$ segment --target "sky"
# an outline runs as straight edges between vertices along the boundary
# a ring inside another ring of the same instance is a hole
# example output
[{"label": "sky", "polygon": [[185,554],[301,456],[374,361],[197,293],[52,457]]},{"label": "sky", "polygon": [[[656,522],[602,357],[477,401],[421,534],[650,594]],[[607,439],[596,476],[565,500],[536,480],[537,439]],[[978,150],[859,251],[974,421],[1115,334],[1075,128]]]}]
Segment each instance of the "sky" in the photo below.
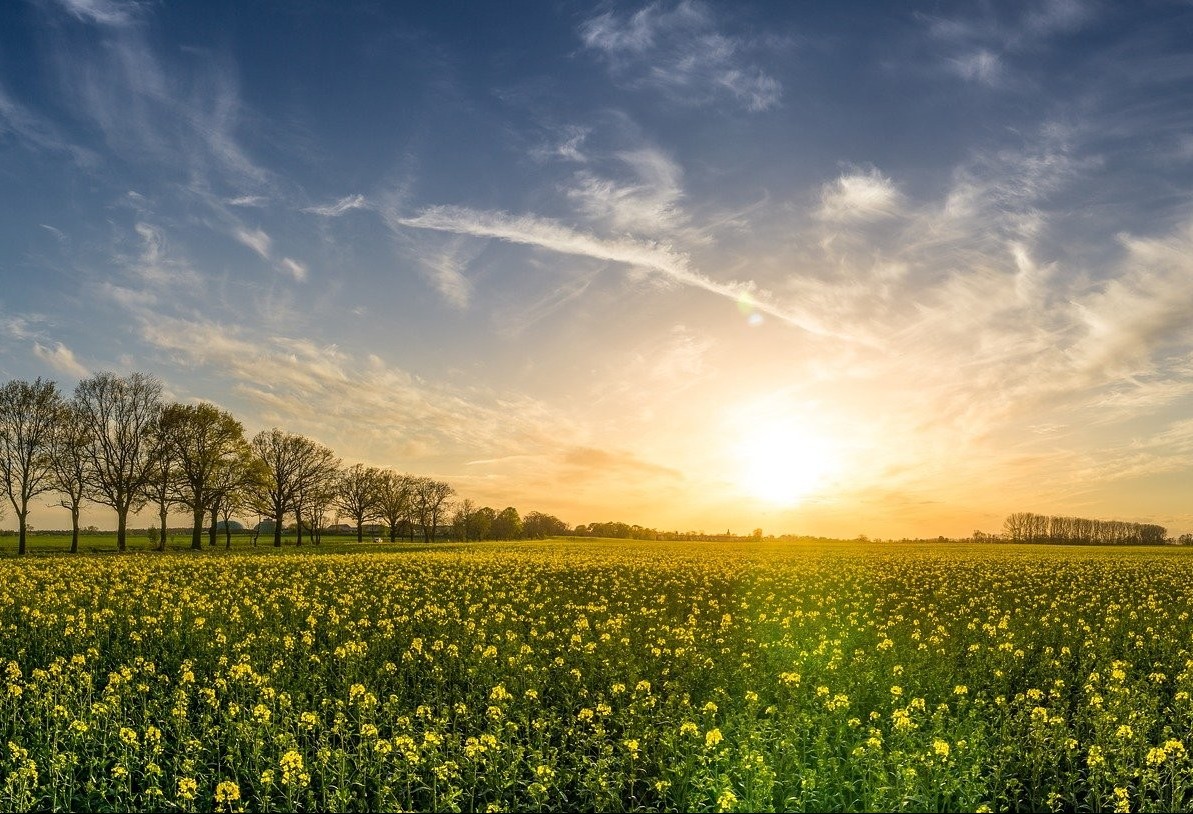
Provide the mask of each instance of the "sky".
[{"label": "sky", "polygon": [[[663,529],[889,537],[995,533],[1011,511],[1162,523],[1174,534],[1193,531],[1193,8],[1189,2],[730,3],[213,2],[14,0],[0,7],[0,379],[53,377],[66,393],[95,371],[154,373],[171,401],[210,401],[234,413],[251,433],[275,425],[329,444],[345,460],[445,479],[478,504],[549,512],[572,524],[614,519]],[[66,511],[38,506],[34,527],[69,527]],[[83,520],[112,528],[111,510],[91,508]]]}]

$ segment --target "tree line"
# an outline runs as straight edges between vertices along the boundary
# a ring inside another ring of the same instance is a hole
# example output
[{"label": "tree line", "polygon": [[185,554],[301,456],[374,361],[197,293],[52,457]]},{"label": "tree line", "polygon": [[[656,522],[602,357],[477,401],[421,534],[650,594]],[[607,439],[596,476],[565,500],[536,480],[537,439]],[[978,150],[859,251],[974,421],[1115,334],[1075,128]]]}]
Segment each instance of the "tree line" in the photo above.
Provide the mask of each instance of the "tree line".
[{"label": "tree line", "polygon": [[440,530],[450,528],[458,539],[542,537],[567,532],[567,525],[553,516],[531,511],[524,519],[511,506],[500,513],[465,500],[455,504],[455,488],[443,481],[360,464],[345,466],[332,449],[307,437],[274,427],[247,438],[243,425],[228,412],[206,402],[195,404],[165,403],[160,381],[139,371],[123,376],[104,372],[82,380],[68,398],[52,380],[10,381],[0,387],[0,481],[18,520],[18,554],[26,554],[29,510],[35,498],[52,493],[72,517],[71,552],[78,552],[80,508],[88,502],[109,507],[117,514],[117,549],[126,551],[129,515],[153,506],[161,522],[157,550],[165,550],[168,513],[187,510],[192,516],[191,548],[201,549],[205,526],[213,547],[221,519],[231,545],[229,522],[237,512],[251,511],[272,520],[273,546],[281,547],[285,519],[292,516],[299,546],[305,530],[317,544],[333,512],[352,519],[360,542],[367,523],[384,523],[391,542],[404,530],[413,541],[416,527],[429,544]]},{"label": "tree line", "polygon": [[1004,523],[1004,537],[1015,542],[1038,543],[1042,542],[1102,545],[1139,545],[1162,544],[1168,541],[1166,528],[1160,525],[1111,520],[1101,520],[1062,516],[1049,516],[1025,512],[1009,514]]}]

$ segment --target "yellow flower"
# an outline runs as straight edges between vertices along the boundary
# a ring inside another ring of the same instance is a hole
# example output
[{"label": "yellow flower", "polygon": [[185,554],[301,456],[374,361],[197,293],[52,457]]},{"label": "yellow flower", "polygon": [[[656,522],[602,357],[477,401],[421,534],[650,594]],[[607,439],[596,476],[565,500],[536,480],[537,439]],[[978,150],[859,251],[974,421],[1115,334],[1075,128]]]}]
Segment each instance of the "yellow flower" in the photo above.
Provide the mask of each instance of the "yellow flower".
[{"label": "yellow flower", "polygon": [[188,800],[192,800],[196,796],[198,787],[195,779],[187,777],[183,777],[178,780],[178,796],[183,799]]},{"label": "yellow flower", "polygon": [[707,747],[715,747],[724,740],[721,732],[718,728],[713,728],[708,731],[705,736],[705,742]]},{"label": "yellow flower", "polygon": [[232,781],[225,780],[220,782],[216,787],[215,792],[215,799],[216,803],[227,804],[240,799],[240,790],[238,784]]}]

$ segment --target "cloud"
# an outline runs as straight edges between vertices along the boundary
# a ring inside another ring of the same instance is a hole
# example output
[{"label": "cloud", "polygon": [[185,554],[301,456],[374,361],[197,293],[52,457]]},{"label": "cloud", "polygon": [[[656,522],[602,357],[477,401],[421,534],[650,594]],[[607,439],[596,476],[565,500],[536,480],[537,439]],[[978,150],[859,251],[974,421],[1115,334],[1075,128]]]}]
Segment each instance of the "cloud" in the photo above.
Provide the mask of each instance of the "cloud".
[{"label": "cloud", "polygon": [[536,160],[557,159],[580,163],[587,162],[587,157],[581,148],[592,131],[588,128],[570,125],[562,128],[557,138],[553,143],[534,149],[531,154]]},{"label": "cloud", "polygon": [[950,60],[957,74],[965,79],[994,87],[999,85],[1003,76],[1003,67],[999,56],[986,49],[981,49],[971,54]]},{"label": "cloud", "polygon": [[742,56],[748,44],[744,39],[720,33],[707,6],[692,0],[684,0],[671,8],[657,1],[628,16],[607,12],[589,19],[580,26],[580,34],[585,46],[599,53],[609,65],[614,77],[633,87],[651,88],[682,104],[707,104],[727,96],[751,112],[765,111],[778,105],[782,94],[781,83]]},{"label": "cloud", "polygon": [[288,257],[284,257],[280,262],[281,267],[286,271],[298,282],[304,282],[308,276],[308,270],[306,266]]},{"label": "cloud", "polygon": [[270,259],[270,250],[272,241],[269,235],[259,228],[251,231],[245,228],[237,228],[234,232],[235,238],[240,242],[254,251],[264,259]]},{"label": "cloud", "polygon": [[597,476],[614,477],[630,472],[640,475],[682,480],[684,475],[678,470],[646,461],[631,453],[594,447],[576,446],[563,451],[561,457],[564,464],[573,471],[569,472],[568,480],[586,480]]},{"label": "cloud", "polygon": [[891,179],[882,175],[876,168],[865,172],[856,172],[841,176],[835,181],[823,186],[821,196],[821,206],[817,214],[822,219],[836,222],[870,220],[889,217],[899,213],[901,196]]},{"label": "cloud", "polygon": [[137,21],[142,5],[138,0],[72,0],[57,0],[60,6],[79,21],[114,27],[121,27],[129,25]]},{"label": "cloud", "polygon": [[1084,26],[1094,15],[1092,6],[1078,0],[1048,0],[1047,2],[1025,5],[1021,13],[1013,13],[1009,19],[999,13],[1005,7],[972,5],[965,8],[972,13],[964,18],[951,19],[927,17],[929,35],[947,45],[955,54],[944,60],[949,72],[966,80],[992,87],[1005,87],[1011,84],[1011,73],[1008,62],[1024,52],[1038,49],[1053,37],[1070,33]]},{"label": "cloud", "polygon": [[603,239],[590,233],[579,231],[553,220],[531,216],[516,216],[501,212],[481,211],[451,206],[434,206],[408,218],[391,213],[388,217],[391,225],[499,239],[510,243],[533,246],[564,254],[582,256],[626,265],[653,273],[664,279],[703,290],[734,301],[748,295],[752,297],[757,310],[815,335],[859,341],[854,337],[829,327],[813,316],[777,307],[763,293],[754,291],[754,285],[747,283],[719,283],[693,270],[689,257],[665,245],[631,238]]},{"label": "cloud", "polygon": [[242,207],[263,207],[269,203],[269,199],[263,196],[255,195],[246,195],[233,198],[226,201],[227,205]]},{"label": "cloud", "polygon": [[367,199],[361,193],[344,197],[332,204],[302,208],[301,212],[327,217],[338,217],[350,211],[370,207]]},{"label": "cloud", "polygon": [[81,379],[90,376],[90,371],[77,360],[73,352],[61,342],[55,343],[53,348],[47,347],[38,342],[34,344],[33,353],[40,360],[61,373]]},{"label": "cloud", "polygon": [[1146,239],[1123,236],[1121,241],[1128,253],[1124,272],[1103,284],[1098,290],[1072,306],[1084,334],[1069,351],[1078,369],[1105,377],[1126,375],[1149,371],[1148,357],[1164,348],[1185,348],[1193,334],[1193,236],[1193,221],[1168,237]]},{"label": "cloud", "polygon": [[186,290],[196,290],[201,286],[202,278],[183,261],[170,255],[165,234],[158,228],[144,222],[137,222],[133,229],[142,240],[141,254],[132,262],[118,256],[117,261],[123,263],[141,284],[161,290],[171,291],[176,294]]},{"label": "cloud", "polygon": [[441,460],[445,454],[471,459],[526,455],[554,455],[561,439],[582,439],[587,436],[570,418],[531,398],[479,388],[458,388],[427,382],[372,355],[361,356],[307,339],[278,335],[261,335],[248,328],[211,321],[164,316],[147,310],[134,312],[143,338],[153,347],[172,355],[181,367],[201,366],[217,372],[255,407],[259,426],[276,425],[309,434],[345,453],[383,466],[418,458]]},{"label": "cloud", "polygon": [[38,225],[49,232],[60,242],[66,243],[69,239],[69,238],[62,230],[48,224],[43,223]]},{"label": "cloud", "polygon": [[111,153],[138,166],[149,167],[185,178],[184,187],[231,190],[220,196],[248,206],[265,191],[278,198],[284,182],[254,162],[241,145],[240,134],[246,119],[236,77],[236,67],[226,55],[202,52],[202,59],[178,60],[174,52],[158,50],[150,38],[151,27],[138,24],[150,4],[65,0],[62,4],[75,18],[104,27],[103,36],[82,36],[62,26],[52,27],[52,65],[58,81],[60,105],[97,128]]},{"label": "cloud", "polygon": [[10,96],[4,87],[0,84],[0,134],[10,133],[32,150],[69,154],[78,166],[86,168],[94,167],[98,162],[98,157],[91,151],[71,143],[54,123],[28,109]]},{"label": "cloud", "polygon": [[423,258],[422,265],[432,282],[448,304],[459,310],[466,309],[470,303],[472,287],[463,270],[471,258],[467,253],[461,240],[453,240],[439,252]]},{"label": "cloud", "polygon": [[614,157],[635,176],[634,181],[627,183],[601,177],[587,169],[575,175],[575,185],[567,190],[567,194],[586,218],[618,232],[652,235],[671,231],[688,219],[679,204],[683,196],[682,184],[683,170],[675,161],[656,148],[644,147],[636,150],[617,152]]}]

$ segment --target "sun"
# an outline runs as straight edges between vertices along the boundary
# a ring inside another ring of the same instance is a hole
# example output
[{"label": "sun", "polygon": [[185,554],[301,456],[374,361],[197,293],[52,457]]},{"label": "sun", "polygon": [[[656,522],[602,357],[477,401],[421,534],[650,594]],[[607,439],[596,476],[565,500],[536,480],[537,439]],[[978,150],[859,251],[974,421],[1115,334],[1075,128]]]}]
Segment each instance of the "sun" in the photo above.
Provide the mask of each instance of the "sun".
[{"label": "sun", "polygon": [[838,467],[838,453],[831,441],[792,423],[768,422],[744,431],[736,448],[738,467],[737,483],[744,493],[761,501],[779,506],[795,506],[822,487]]}]

